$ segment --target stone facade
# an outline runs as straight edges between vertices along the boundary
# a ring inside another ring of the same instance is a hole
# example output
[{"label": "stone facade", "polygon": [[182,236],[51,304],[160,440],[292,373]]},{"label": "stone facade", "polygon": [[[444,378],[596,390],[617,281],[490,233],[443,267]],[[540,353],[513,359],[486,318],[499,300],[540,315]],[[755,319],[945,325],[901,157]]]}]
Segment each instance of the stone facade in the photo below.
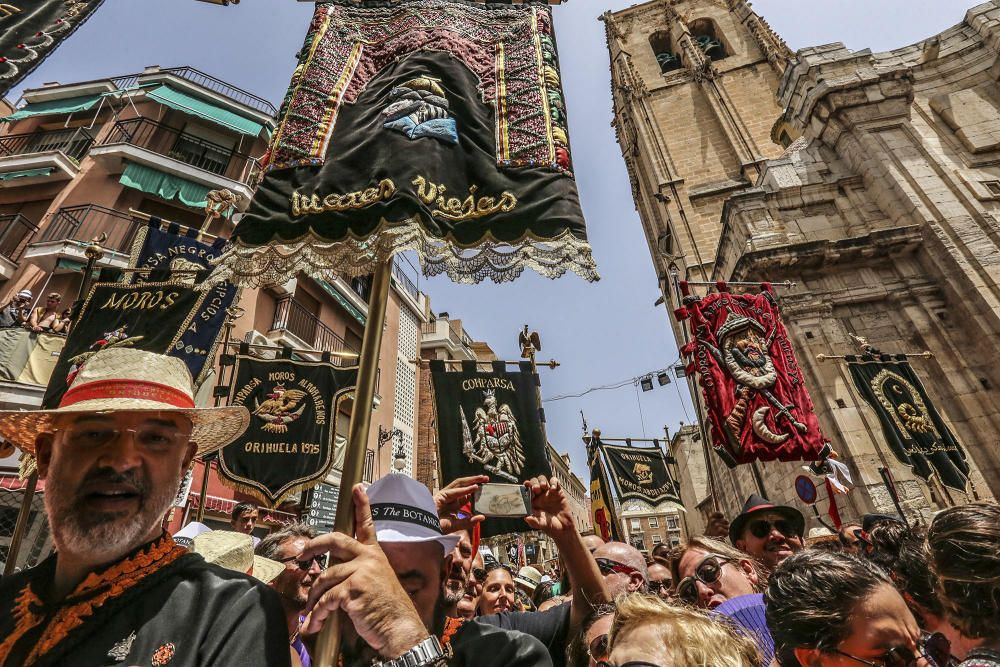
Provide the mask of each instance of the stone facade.
[{"label": "stone facade", "polygon": [[658,544],[664,543],[673,546],[679,545],[685,538],[680,512],[676,508],[665,503],[654,507],[644,503],[629,501],[622,506],[621,520],[623,525],[623,533],[627,542],[648,556]]},{"label": "stone facade", "polygon": [[[1000,0],[970,8],[962,23],[916,45],[885,53],[851,52],[840,43],[791,52],[744,0],[659,0],[605,16],[612,71],[615,126],[668,310],[678,306],[671,274],[693,281],[793,281],[795,286],[778,290],[784,318],[824,431],[853,474],[856,490],[837,501],[844,520],[872,510],[895,511],[878,469],[890,469],[906,512],[926,517],[931,510],[1000,494],[1000,212]],[[857,394],[845,366],[817,356],[857,352],[851,332],[886,352],[933,352],[933,357],[912,362],[936,405],[966,450],[973,470],[967,494],[945,489],[934,479],[926,484],[892,456],[874,413]],[[713,455],[706,486],[687,484],[689,520],[693,501],[703,515],[715,503],[730,516],[758,486],[748,465],[730,471]],[[793,479],[803,472],[799,463],[769,463],[759,466],[770,499],[805,508],[794,493]],[[691,435],[673,449],[681,467],[697,470],[705,461]],[[817,509],[824,514],[829,502],[821,485]],[[669,318],[679,344],[685,333]]]},{"label": "stone facade", "polygon": [[572,472],[569,454],[559,454],[549,442],[547,451],[553,474],[559,481],[567,496],[574,522],[578,532],[584,533],[590,531],[592,526],[589,503],[584,482]]}]

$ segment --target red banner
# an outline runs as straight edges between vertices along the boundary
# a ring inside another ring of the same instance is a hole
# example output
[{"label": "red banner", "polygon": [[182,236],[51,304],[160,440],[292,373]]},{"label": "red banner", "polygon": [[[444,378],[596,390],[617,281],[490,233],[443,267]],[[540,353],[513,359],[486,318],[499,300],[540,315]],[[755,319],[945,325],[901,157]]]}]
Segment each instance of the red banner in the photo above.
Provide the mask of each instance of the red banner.
[{"label": "red banner", "polygon": [[709,420],[713,447],[731,465],[760,460],[816,460],[825,441],[800,369],[780,317],[780,312],[769,285],[764,284],[759,294],[735,295],[723,290],[700,299],[687,299],[684,307],[674,313],[678,320],[689,319],[694,340],[683,351],[691,359],[688,369],[697,371]]}]

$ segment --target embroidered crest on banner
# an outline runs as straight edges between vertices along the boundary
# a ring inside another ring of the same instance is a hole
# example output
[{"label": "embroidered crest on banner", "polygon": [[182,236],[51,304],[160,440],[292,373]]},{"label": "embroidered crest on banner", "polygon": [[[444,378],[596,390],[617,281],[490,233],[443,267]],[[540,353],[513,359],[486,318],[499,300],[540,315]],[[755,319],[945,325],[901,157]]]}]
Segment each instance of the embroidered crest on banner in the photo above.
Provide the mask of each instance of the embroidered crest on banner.
[{"label": "embroidered crest on banner", "polygon": [[487,389],[483,392],[484,396],[483,406],[475,410],[472,434],[469,431],[464,412],[460,409],[463,426],[464,443],[463,452],[469,462],[479,462],[489,471],[513,482],[519,482],[518,476],[525,461],[525,457],[515,416],[508,404],[498,404],[494,390]]},{"label": "embroidered crest on banner", "polygon": [[266,422],[261,428],[270,433],[285,433],[289,430],[287,425],[301,417],[307,405],[301,401],[306,396],[306,392],[298,389],[286,389],[283,383],[279,383],[266,395],[267,399],[259,403],[255,398],[255,408],[252,414]]}]

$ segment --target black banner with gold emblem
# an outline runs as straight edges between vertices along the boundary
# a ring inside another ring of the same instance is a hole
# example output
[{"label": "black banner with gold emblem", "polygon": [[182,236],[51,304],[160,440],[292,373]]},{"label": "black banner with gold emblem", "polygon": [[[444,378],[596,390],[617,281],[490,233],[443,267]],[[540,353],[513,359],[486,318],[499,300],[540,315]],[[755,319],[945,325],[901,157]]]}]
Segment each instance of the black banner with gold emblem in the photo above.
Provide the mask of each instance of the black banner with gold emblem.
[{"label": "black banner with gold emblem", "polygon": [[[443,362],[432,360],[430,364],[437,414],[439,458],[443,484],[460,477],[485,474],[494,483],[517,484],[539,475],[551,476],[551,470],[542,433],[540,409],[537,401],[536,386],[537,376],[530,371],[530,364],[524,361],[519,372],[507,372],[504,362],[494,362],[492,373],[478,372],[475,362],[464,362],[461,371],[447,371]],[[530,531],[525,521],[490,518],[483,523],[483,536]]]},{"label": "black banner with gold emblem", "polygon": [[334,442],[339,405],[356,384],[357,368],[340,368],[329,363],[282,359],[261,359],[240,354],[237,358],[230,390],[230,405],[244,405],[251,414],[251,425],[240,438],[221,450],[219,461],[220,478],[228,485],[251,495],[269,507],[275,507],[286,497],[316,485],[328,475],[334,460]]},{"label": "black banner with gold emblem", "polygon": [[[57,407],[73,375],[90,356],[100,350],[112,347],[127,347],[184,358],[184,350],[176,350],[176,344],[188,329],[208,293],[195,291],[190,285],[175,281],[155,280],[163,274],[155,274],[152,281],[137,285],[129,285],[118,283],[95,283],[83,304],[77,320],[73,325],[48,384],[42,405],[46,410]],[[188,276],[193,284],[195,276]]]},{"label": "black banner with gold emblem", "polygon": [[590,504],[593,529],[597,535],[606,542],[614,541],[619,542],[623,541],[621,529],[616,516],[614,502],[604,472],[604,468],[601,462],[600,447],[592,443],[588,448],[590,475]]},{"label": "black banner with gold emblem", "polygon": [[4,97],[11,88],[24,78],[48,56],[101,6],[104,0],[12,0],[0,4],[0,97]]},{"label": "black banner with gold emblem", "polygon": [[857,355],[845,356],[857,389],[878,415],[884,435],[893,453],[899,461],[911,467],[916,475],[927,481],[937,471],[944,486],[965,491],[970,470],[963,449],[946,425],[926,393],[922,384],[904,355]]},{"label": "black banner with gold emblem", "polygon": [[652,505],[667,501],[682,505],[677,487],[667,468],[663,452],[658,448],[641,448],[611,445],[603,443],[599,445],[609,466],[610,477],[614,484],[620,500],[634,499],[644,501]]}]

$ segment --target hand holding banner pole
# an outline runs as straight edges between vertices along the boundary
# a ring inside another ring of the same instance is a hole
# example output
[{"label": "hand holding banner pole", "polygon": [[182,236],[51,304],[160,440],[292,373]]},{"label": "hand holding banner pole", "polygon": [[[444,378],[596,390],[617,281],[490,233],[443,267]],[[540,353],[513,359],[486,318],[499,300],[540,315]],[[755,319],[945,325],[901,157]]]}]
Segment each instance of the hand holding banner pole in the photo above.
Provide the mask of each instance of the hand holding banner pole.
[{"label": "hand holding banner pole", "polygon": [[[379,265],[373,277],[371,298],[359,364],[357,384],[352,412],[334,529],[338,532],[354,536],[354,518],[353,487],[363,479],[365,453],[370,429],[372,410],[382,337],[389,294],[392,261],[390,257]],[[318,667],[336,667],[338,662],[340,638],[339,615],[332,614],[317,637],[314,664]]]}]

